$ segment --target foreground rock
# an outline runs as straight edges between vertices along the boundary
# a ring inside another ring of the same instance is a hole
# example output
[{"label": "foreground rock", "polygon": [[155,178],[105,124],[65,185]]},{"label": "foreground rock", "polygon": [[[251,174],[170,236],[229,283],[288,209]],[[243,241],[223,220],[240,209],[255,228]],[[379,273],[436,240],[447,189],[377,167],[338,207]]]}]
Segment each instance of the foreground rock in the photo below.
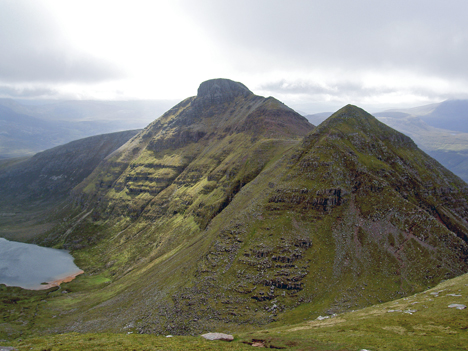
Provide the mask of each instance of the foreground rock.
[{"label": "foreground rock", "polygon": [[462,304],[451,304],[447,306],[450,308],[455,308],[461,310],[466,309],[466,306]]},{"label": "foreground rock", "polygon": [[235,338],[231,335],[222,333],[207,333],[200,336],[208,340],[216,340],[229,341],[233,341],[234,339]]}]

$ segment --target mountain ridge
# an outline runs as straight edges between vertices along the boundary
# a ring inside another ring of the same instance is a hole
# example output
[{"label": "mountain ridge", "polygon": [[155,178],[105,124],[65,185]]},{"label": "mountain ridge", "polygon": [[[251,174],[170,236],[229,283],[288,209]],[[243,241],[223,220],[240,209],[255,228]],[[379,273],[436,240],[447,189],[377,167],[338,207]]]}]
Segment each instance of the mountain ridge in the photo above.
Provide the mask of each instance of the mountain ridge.
[{"label": "mountain ridge", "polygon": [[[427,153],[466,182],[468,181],[468,134],[461,131],[451,120],[454,120],[453,110],[450,106],[455,107],[455,111],[462,116],[468,113],[461,108],[466,105],[466,100],[448,100],[441,103],[407,109],[397,109],[374,113],[374,116],[386,124],[412,138],[423,151]],[[309,121],[318,125],[333,113],[329,112],[306,116]],[[443,111],[452,113],[453,116],[443,117]],[[459,117],[457,122],[460,124],[463,117]],[[428,120],[432,119],[434,123]]]},{"label": "mountain ridge", "polygon": [[[468,271],[468,189],[465,183],[417,148],[411,139],[383,124],[362,109],[348,104],[315,129],[302,117],[276,99],[260,97],[249,93],[238,82],[213,80],[207,84],[200,95],[183,100],[101,162],[87,178],[75,188],[67,206],[62,207],[61,224],[36,241],[72,250],[77,262],[87,273],[77,278],[76,287],[98,275],[110,281],[95,291],[67,294],[66,317],[54,326],[54,331],[109,331],[166,334],[193,334],[218,328],[235,329],[247,325],[264,325],[272,322],[287,323],[287,314],[293,314],[307,302],[307,316],[338,313],[409,295]],[[62,299],[47,305],[51,313],[63,313]]]}]

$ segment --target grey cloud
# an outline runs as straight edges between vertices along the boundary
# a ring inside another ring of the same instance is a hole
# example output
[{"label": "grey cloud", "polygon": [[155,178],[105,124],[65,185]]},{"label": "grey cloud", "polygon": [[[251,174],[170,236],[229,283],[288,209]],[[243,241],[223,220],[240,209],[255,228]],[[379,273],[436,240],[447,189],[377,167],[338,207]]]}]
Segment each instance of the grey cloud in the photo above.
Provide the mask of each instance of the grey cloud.
[{"label": "grey cloud", "polygon": [[308,96],[329,95],[339,97],[344,97],[348,96],[355,97],[359,96],[360,97],[372,96],[382,94],[391,93],[395,91],[394,89],[386,87],[367,87],[355,82],[344,81],[329,85],[325,85],[307,81],[294,81],[281,80],[274,82],[269,82],[258,87],[259,91],[264,91],[273,94],[310,95]]},{"label": "grey cloud", "polygon": [[122,77],[122,72],[111,63],[96,58],[91,55],[73,49],[60,34],[60,29],[44,9],[33,1],[7,1],[0,3],[0,80],[5,82],[97,82]]},{"label": "grey cloud", "polygon": [[254,91],[259,91],[265,95],[271,95],[279,97],[287,104],[292,107],[307,114],[328,111],[333,111],[349,103],[358,105],[373,111],[380,111],[391,108],[412,107],[426,104],[423,102],[411,105],[392,102],[383,103],[379,101],[381,97],[394,94],[415,96],[421,101],[439,102],[450,99],[468,99],[468,93],[461,92],[457,94],[440,92],[434,87],[429,85],[409,88],[406,92],[399,89],[383,86],[373,87],[368,87],[362,84],[344,80],[331,85],[327,86],[304,80],[298,81],[289,81],[284,79],[258,86]]},{"label": "grey cloud", "polygon": [[52,98],[58,96],[59,94],[55,89],[43,86],[39,87],[24,87],[5,85],[0,85],[0,97],[19,98],[45,98],[43,97]]},{"label": "grey cloud", "polygon": [[423,74],[443,75],[456,78],[462,74],[468,75],[468,67],[465,63],[468,52],[468,22],[466,18],[468,3],[464,0],[440,1],[416,0],[412,1],[336,0],[325,1],[313,0],[297,0],[293,1],[269,0],[227,2],[211,0],[184,3],[184,7],[200,27],[205,29],[205,34],[218,44],[226,54],[225,56],[233,66],[246,71],[261,71],[276,67],[303,68],[338,67],[353,70],[364,70],[403,69]]}]

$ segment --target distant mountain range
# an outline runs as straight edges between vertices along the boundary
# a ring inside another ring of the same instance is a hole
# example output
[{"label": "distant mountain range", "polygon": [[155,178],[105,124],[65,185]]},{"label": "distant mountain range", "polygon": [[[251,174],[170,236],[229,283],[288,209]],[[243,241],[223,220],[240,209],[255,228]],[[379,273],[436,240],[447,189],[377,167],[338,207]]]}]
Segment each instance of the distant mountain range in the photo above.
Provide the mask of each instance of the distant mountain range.
[{"label": "distant mountain range", "polygon": [[173,101],[160,100],[148,101],[64,101],[20,102],[9,99],[0,99],[0,159],[32,155],[37,152],[75,140],[89,136],[113,132],[142,128],[173,105]]},{"label": "distant mountain range", "polygon": [[37,234],[50,228],[50,220],[48,225],[43,225],[44,214],[50,214],[51,210],[69,196],[72,189],[90,175],[100,162],[138,133],[141,130],[133,130],[89,137],[58,146],[38,153],[33,156],[13,159],[0,160],[0,236],[17,240],[25,240]]},{"label": "distant mountain range", "polygon": [[[411,137],[421,149],[433,157],[450,170],[467,182],[468,182],[468,100],[449,100],[438,104],[434,104],[407,109],[397,109],[380,112],[373,115],[378,119],[397,130]],[[319,124],[333,113],[325,112],[306,116],[311,123]]]},{"label": "distant mountain range", "polygon": [[[420,149],[411,138],[388,126],[357,106],[346,105],[315,127],[305,118],[274,98],[257,97],[243,84],[223,78],[202,82],[196,95],[183,100],[149,125],[118,148],[101,153],[79,183],[72,175],[82,167],[80,146],[85,154],[92,154],[99,143],[78,141],[66,154],[65,147],[23,163],[6,164],[0,170],[0,193],[4,201],[0,210],[7,215],[13,202],[27,232],[16,231],[36,243],[71,250],[76,262],[86,273],[64,287],[67,294],[52,290],[45,305],[42,298],[25,300],[11,304],[0,294],[0,305],[5,312],[5,328],[20,335],[26,328],[28,333],[101,332],[142,333],[192,335],[208,331],[253,328],[274,322],[278,325],[336,314],[411,295],[468,271],[468,185]],[[56,205],[44,209],[26,204],[48,200]],[[18,224],[10,222],[0,228],[0,235]],[[55,189],[68,196],[53,198]],[[13,318],[21,312],[20,322]]]}]

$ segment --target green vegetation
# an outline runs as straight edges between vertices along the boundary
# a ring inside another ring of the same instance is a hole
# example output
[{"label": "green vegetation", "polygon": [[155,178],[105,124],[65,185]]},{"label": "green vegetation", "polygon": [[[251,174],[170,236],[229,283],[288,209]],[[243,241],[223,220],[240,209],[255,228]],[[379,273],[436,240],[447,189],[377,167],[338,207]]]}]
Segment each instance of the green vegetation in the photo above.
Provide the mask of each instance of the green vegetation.
[{"label": "green vegetation", "polygon": [[15,344],[18,350],[25,350],[42,351],[47,350],[54,351],[83,350],[81,351],[94,350],[106,350],[125,351],[130,350],[134,351],[165,350],[170,351],[203,350],[251,350],[250,346],[238,342],[228,343],[221,341],[208,341],[200,337],[184,337],[180,336],[171,338],[161,336],[126,334],[111,334],[107,333],[95,334],[78,334],[74,333],[51,336],[31,338]]},{"label": "green vegetation", "polygon": [[[312,319],[307,318],[299,323],[278,327],[273,324],[268,329],[247,331],[236,333],[234,341],[230,343],[221,341],[207,341],[200,337],[176,336],[169,338],[162,336],[130,334],[96,333],[79,334],[75,333],[23,337],[19,340],[11,340],[1,344],[15,347],[20,350],[173,350],[248,350],[254,342],[259,346],[292,350],[357,350],[361,349],[378,350],[465,350],[468,339],[468,319],[465,311],[447,307],[452,304],[468,304],[468,274],[440,283],[434,288],[415,295],[351,312]],[[301,311],[311,308],[311,304],[306,303],[289,313],[301,315]]]}]

